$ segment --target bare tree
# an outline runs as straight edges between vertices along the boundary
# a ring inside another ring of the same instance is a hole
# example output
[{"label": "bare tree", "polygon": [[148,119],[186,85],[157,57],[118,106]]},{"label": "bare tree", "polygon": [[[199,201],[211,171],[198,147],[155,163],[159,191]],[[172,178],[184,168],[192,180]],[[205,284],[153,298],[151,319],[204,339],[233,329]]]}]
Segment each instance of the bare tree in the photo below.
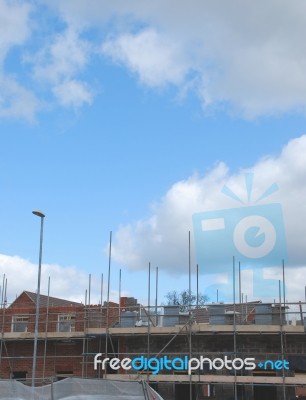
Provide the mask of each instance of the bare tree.
[{"label": "bare tree", "polygon": [[165,295],[166,301],[166,305],[176,305],[180,306],[180,311],[187,311],[190,306],[194,306],[198,304],[199,307],[203,307],[208,301],[209,300],[208,296],[204,295],[200,292],[198,296],[198,302],[197,300],[197,296],[193,292],[189,292],[189,290],[184,290],[180,292],[174,290],[169,292]]}]

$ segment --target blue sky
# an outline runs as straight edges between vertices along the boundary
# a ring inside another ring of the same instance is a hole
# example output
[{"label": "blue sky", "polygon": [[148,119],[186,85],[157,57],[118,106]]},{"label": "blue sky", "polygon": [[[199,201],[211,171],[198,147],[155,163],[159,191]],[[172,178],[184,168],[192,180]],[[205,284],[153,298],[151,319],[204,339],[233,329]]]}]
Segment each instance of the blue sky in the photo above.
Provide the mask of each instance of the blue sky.
[{"label": "blue sky", "polygon": [[[142,299],[146,297],[146,272],[149,261],[161,269],[160,298],[167,290],[187,288],[184,266],[188,267],[188,230],[192,230],[191,215],[202,207],[222,206],[216,194],[227,181],[242,186],[244,171],[254,171],[263,187],[277,181],[283,189],[276,200],[284,203],[285,210],[298,208],[303,215],[306,211],[298,207],[305,185],[306,160],[304,163],[306,85],[305,72],[306,53],[303,39],[305,6],[301,1],[258,3],[248,8],[236,0],[230,6],[219,0],[213,7],[210,2],[193,0],[193,8],[179,1],[176,9],[157,0],[153,6],[134,0],[129,3],[98,1],[91,7],[84,1],[15,1],[1,0],[0,5],[0,204],[0,271],[8,276],[8,293],[12,297],[24,289],[35,291],[39,222],[31,213],[32,209],[42,209],[46,213],[44,251],[43,291],[50,273],[53,295],[83,299],[89,273],[93,274],[95,299],[99,299],[100,273],[107,274],[107,246],[110,230],[114,238],[112,296],[116,296],[119,267],[123,269],[123,292]],[[291,288],[293,293],[303,271],[305,255],[299,246],[300,257],[291,264],[298,272]],[[203,206],[190,200],[191,186],[201,192]],[[289,227],[301,218],[286,211]],[[159,245],[148,251],[155,234]],[[168,249],[170,245],[178,247],[177,255]],[[301,225],[299,238],[306,234]],[[181,198],[177,186],[184,188]],[[273,23],[268,19],[273,14]]]}]

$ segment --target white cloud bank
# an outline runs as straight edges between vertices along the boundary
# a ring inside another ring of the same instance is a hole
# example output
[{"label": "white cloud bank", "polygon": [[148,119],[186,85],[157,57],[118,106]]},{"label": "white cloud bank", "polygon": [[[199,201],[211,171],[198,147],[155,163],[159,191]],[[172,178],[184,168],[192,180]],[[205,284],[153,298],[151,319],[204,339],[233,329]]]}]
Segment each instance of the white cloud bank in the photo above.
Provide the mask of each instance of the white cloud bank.
[{"label": "white cloud bank", "polygon": [[[41,275],[41,293],[47,296],[48,290],[48,279],[50,276],[50,296],[85,303],[85,290],[88,294],[89,276],[75,267],[65,267],[55,264],[47,264],[43,263]],[[3,278],[4,274],[7,280],[7,296],[8,302],[12,302],[24,290],[36,292],[37,288],[37,281],[38,265],[33,263],[18,256],[13,256],[0,254],[0,283],[2,295]],[[91,284],[91,304],[99,304],[101,296],[101,278],[96,279],[92,275]],[[110,290],[110,299],[117,302],[118,300],[118,292]],[[104,285],[103,290],[104,294],[103,303],[105,300],[106,286]]]},{"label": "white cloud bank", "polygon": [[29,18],[30,8],[28,4],[22,3],[13,3],[5,0],[0,2],[0,59],[1,63],[2,63],[9,50],[14,46],[21,45],[27,40],[30,34],[29,23]]},{"label": "white cloud bank", "polygon": [[[152,208],[151,216],[121,227],[113,234],[112,254],[113,260],[131,270],[147,270],[149,260],[154,268],[158,266],[161,271],[168,271],[172,277],[186,274],[188,270],[188,231],[192,231],[192,215],[196,212],[232,208],[242,205],[222,194],[221,190],[226,183],[242,200],[247,200],[244,177],[245,169],[234,174],[229,171],[225,164],[220,163],[202,177],[196,174],[185,180],[175,183],[160,200]],[[279,190],[259,204],[281,203],[283,209],[288,251],[288,261],[286,268],[288,295],[289,300],[304,300],[304,291],[306,271],[306,207],[305,203],[306,193],[306,134],[289,142],[279,155],[264,157],[248,170],[254,173],[254,186],[251,202],[259,198],[272,183],[277,182]],[[88,276],[75,268],[43,264],[42,291],[46,293],[48,276],[51,276],[51,295],[84,302],[84,296],[88,283]],[[4,272],[7,276],[9,292],[11,297],[26,289],[35,291],[37,279],[37,265],[18,257],[0,255],[0,278]],[[266,278],[281,279],[281,272],[269,269],[265,270]],[[92,287],[93,298],[99,299],[99,279]],[[194,270],[196,262],[196,255],[192,252],[192,265]]]},{"label": "white cloud bank", "polygon": [[9,118],[21,118],[32,122],[35,120],[36,114],[41,107],[40,103],[34,93],[18,83],[14,76],[9,76],[0,73],[0,117]]},{"label": "white cloud bank", "polygon": [[[97,65],[90,71],[92,57],[97,61],[97,53],[120,64],[137,76],[141,83],[152,88],[160,88],[169,85],[174,86],[180,94],[190,91],[198,97],[204,108],[223,108],[232,113],[247,118],[290,112],[299,112],[305,115],[306,97],[306,53],[305,49],[306,25],[306,3],[300,0],[279,0],[248,2],[241,0],[196,0],[171,2],[162,0],[147,2],[142,0],[122,1],[97,0],[89,5],[86,0],[44,0],[35,4],[26,0],[15,2],[4,0],[0,3],[0,65],[4,65],[10,50],[17,46],[33,60],[32,71],[28,71],[28,77],[33,76],[32,95],[47,100],[51,93],[60,106],[76,108],[93,103],[94,95],[91,84],[104,77],[97,76]],[[2,97],[0,105],[1,116],[17,115],[20,107],[17,103],[15,115],[10,106],[6,114],[5,101]],[[33,107],[23,112],[30,120],[40,107],[32,101]],[[21,85],[23,75],[17,72],[15,80]],[[46,83],[45,92],[40,89],[41,80]],[[40,20],[34,18],[41,13],[45,16]],[[24,69],[21,61],[19,68]],[[41,40],[35,40],[40,34]],[[95,77],[90,73],[95,70]],[[6,71],[12,77],[11,71]]]},{"label": "white cloud bank", "polygon": [[0,2],[0,117],[9,118],[22,118],[31,121],[35,120],[35,116],[40,107],[39,101],[33,92],[21,84],[16,76],[5,71],[5,60],[11,49],[22,46],[29,39],[31,32],[29,24],[31,7],[25,3],[9,2],[4,0]]},{"label": "white cloud bank", "polygon": [[91,48],[89,42],[81,39],[76,31],[68,28],[62,33],[55,36],[48,45],[39,52],[29,61],[34,64],[33,73],[36,80],[40,82],[45,82],[50,85],[53,93],[57,99],[60,105],[67,107],[72,107],[77,108],[87,104],[91,104],[93,99],[93,92],[86,83],[76,78],[80,72],[86,68],[90,58]]},{"label": "white cloud bank", "polygon": [[[149,218],[139,220],[129,225],[121,226],[115,233],[112,253],[115,260],[131,269],[143,269],[151,262],[153,266],[159,266],[162,270],[167,270],[172,274],[181,274],[186,273],[188,266],[188,231],[192,231],[192,215],[197,212],[233,208],[242,205],[222,194],[221,189],[226,184],[243,200],[247,201],[244,177],[244,170],[234,174],[230,173],[226,165],[220,163],[204,176],[194,175],[187,179],[176,183],[172,186],[160,201],[153,206],[152,213]],[[306,207],[305,203],[306,193],[306,135],[289,142],[278,156],[269,156],[258,161],[249,171],[254,172],[254,186],[252,197],[253,202],[272,184],[276,182],[280,190],[264,200],[259,204],[280,203],[283,209],[288,251],[288,264],[285,268],[290,268],[290,287],[292,291],[298,288],[304,288],[306,281],[301,281],[301,276],[306,270],[306,249],[305,245],[306,235]],[[192,254],[192,264],[196,264],[195,254]]]},{"label": "white cloud bank", "polygon": [[183,83],[185,76],[188,71],[188,65],[180,54],[179,46],[175,43],[168,40],[154,30],[148,29],[135,35],[129,34],[125,34],[115,39],[110,39],[105,42],[102,47],[103,54],[112,58],[115,62],[119,62],[124,64],[132,71],[138,74],[142,83],[152,87],[157,87],[169,84],[179,85]]},{"label": "white cloud bank", "polygon": [[168,2],[161,0],[150,2],[135,0],[127,2],[119,1],[108,2],[104,0],[97,1],[92,7],[88,7],[86,0],[45,0],[47,4],[56,9],[64,20],[71,25],[84,29],[93,26],[108,26],[108,37],[102,47],[102,53],[137,74],[141,82],[151,87],[159,87],[169,84],[191,88],[200,98],[204,106],[218,106],[227,104],[231,110],[249,118],[262,115],[292,111],[305,111],[306,99],[306,77],[304,73],[306,66],[305,40],[306,32],[306,3],[298,0],[289,3],[285,0],[246,2],[242,0],[229,1],[223,0],[199,0]]},{"label": "white cloud bank", "polygon": [[[50,94],[52,94],[60,106],[76,108],[92,103],[94,94],[87,82],[82,80],[79,76],[88,64],[90,57],[90,44],[86,41],[81,39],[73,29],[67,28],[59,32],[52,26],[43,26],[34,19],[34,12],[38,10],[38,5],[30,4],[26,1],[18,1],[14,2],[3,0],[0,4],[0,117],[7,118],[21,118],[31,122],[35,121],[37,113],[50,102]],[[41,47],[35,52],[27,46],[35,41],[34,32],[36,36],[41,33]],[[6,63],[11,51],[16,50],[16,58],[13,73]]]}]

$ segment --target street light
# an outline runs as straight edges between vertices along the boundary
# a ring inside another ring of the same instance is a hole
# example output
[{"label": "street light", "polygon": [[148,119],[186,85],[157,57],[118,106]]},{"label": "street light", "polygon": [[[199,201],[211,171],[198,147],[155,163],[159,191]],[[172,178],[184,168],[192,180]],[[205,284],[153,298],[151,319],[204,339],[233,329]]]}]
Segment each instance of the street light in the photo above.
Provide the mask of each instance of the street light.
[{"label": "street light", "polygon": [[36,364],[37,356],[37,349],[38,335],[39,313],[40,288],[41,276],[42,251],[43,235],[43,223],[45,215],[42,211],[36,210],[35,210],[31,212],[37,216],[41,218],[40,239],[39,257],[38,274],[38,282],[37,286],[36,305],[35,327],[34,338],[33,364],[32,365],[32,387],[36,386],[35,385]]}]

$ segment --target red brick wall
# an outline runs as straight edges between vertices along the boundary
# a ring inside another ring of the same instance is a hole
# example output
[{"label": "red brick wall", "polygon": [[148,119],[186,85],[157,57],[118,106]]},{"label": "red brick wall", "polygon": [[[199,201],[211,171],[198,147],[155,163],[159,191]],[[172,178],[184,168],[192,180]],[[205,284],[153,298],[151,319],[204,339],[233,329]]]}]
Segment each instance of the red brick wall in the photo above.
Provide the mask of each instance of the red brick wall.
[{"label": "red brick wall", "polygon": [[[75,376],[82,377],[82,362],[83,344],[82,340],[77,340],[74,342],[68,343],[52,340],[53,341],[48,340],[46,350],[45,373],[45,379],[56,375],[62,371],[72,371]],[[27,371],[27,378],[31,378],[32,374],[33,352],[33,341],[15,341],[7,342],[1,358],[0,378],[5,379],[9,379],[14,371]],[[36,378],[43,378],[44,354],[44,340],[38,341],[36,371]],[[95,375],[95,371],[89,371],[90,376]]]},{"label": "red brick wall", "polygon": [[[50,307],[48,311],[48,317],[46,308],[40,308],[39,323],[38,332],[46,332],[46,322],[48,318],[47,331],[50,332],[54,332],[58,331],[58,319],[60,314],[69,314],[71,317],[71,321],[74,326],[74,331],[81,332],[88,327],[97,328],[106,327],[107,310],[104,306],[101,311],[101,306],[91,306],[89,310],[85,310],[84,306],[65,306],[63,307]],[[19,304],[19,307],[9,308],[4,310],[0,310],[0,332],[12,332],[12,317],[15,315],[21,315],[28,316],[27,332],[35,332],[35,308],[22,307]],[[112,326],[119,318],[119,308],[118,304],[110,302],[108,314],[108,326]]]},{"label": "red brick wall", "polygon": [[[55,340],[50,338],[47,340],[46,357],[44,357],[45,345],[45,340],[38,339],[36,378],[42,378],[43,374],[44,358],[45,358],[45,379],[65,371],[72,371],[74,376],[83,377],[97,377],[97,372],[93,368],[93,362],[94,354],[105,350],[105,337],[87,338],[84,333],[84,337],[67,341],[60,339]],[[8,338],[2,342],[2,347],[0,357],[0,378],[5,379],[9,379],[14,371],[27,371],[27,378],[30,379],[31,375],[33,358],[34,340],[12,339]],[[84,327],[106,327],[107,308],[96,305],[85,308],[82,304],[81,306],[72,306],[50,307],[48,311],[48,319],[47,332],[58,332],[58,314],[71,314],[75,332],[84,332]],[[25,315],[29,316],[27,328],[27,332],[34,332],[35,322],[35,314],[36,308],[34,304],[24,292],[12,305],[12,306],[0,311],[0,332],[11,332],[13,315]],[[110,301],[108,313],[108,323],[110,327],[118,320],[119,314],[119,304]],[[39,319],[39,332],[46,332],[47,311],[46,307],[41,307]],[[110,343],[107,351],[111,351]]]}]

